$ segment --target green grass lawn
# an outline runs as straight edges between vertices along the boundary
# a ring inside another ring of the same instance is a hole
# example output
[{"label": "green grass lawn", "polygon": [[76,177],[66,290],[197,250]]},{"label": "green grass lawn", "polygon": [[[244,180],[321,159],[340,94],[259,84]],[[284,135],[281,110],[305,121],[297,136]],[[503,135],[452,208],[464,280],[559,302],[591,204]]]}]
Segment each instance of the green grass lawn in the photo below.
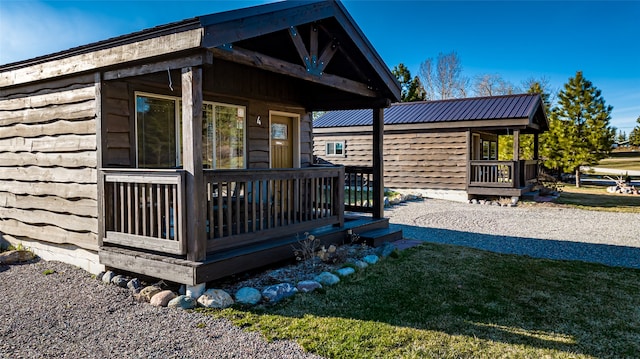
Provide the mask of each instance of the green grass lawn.
[{"label": "green grass lawn", "polygon": [[246,329],[259,331],[269,340],[286,339],[295,340],[307,350],[331,358],[619,358],[640,356],[640,270],[618,268],[578,262],[544,260],[512,255],[505,255],[448,245],[425,244],[402,252],[398,258],[389,258],[374,266],[361,271],[323,292],[296,296],[291,300],[274,306],[249,309],[237,308],[206,312],[229,319]]},{"label": "green grass lawn", "polygon": [[601,160],[597,166],[606,168],[628,170],[640,170],[640,152],[613,152],[609,158]]},{"label": "green grass lawn", "polygon": [[572,185],[565,185],[559,198],[554,201],[556,204],[567,205],[578,208],[592,210],[620,212],[640,213],[640,196],[624,194],[615,194],[606,192],[606,187],[589,185],[583,185],[579,188]]}]

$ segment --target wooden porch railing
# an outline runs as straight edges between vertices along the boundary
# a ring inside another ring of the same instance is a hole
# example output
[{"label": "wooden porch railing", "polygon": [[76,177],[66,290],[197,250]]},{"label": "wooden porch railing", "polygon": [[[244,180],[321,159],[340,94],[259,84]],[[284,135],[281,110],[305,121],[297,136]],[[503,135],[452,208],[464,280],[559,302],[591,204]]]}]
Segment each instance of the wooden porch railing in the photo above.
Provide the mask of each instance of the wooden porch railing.
[{"label": "wooden porch railing", "polygon": [[538,171],[538,164],[536,160],[518,161],[497,161],[476,160],[470,161],[469,186],[484,187],[494,187],[517,188],[533,183],[537,179]]},{"label": "wooden porch railing", "polygon": [[373,167],[355,166],[345,166],[345,210],[356,212],[373,213]]},{"label": "wooden porch railing", "polygon": [[157,170],[152,171],[144,170],[120,170],[101,170],[104,183],[104,218],[105,234],[103,242],[181,255],[186,253],[186,247],[184,201],[184,173],[180,170],[171,170],[167,171]]},{"label": "wooden porch railing", "polygon": [[335,225],[342,226],[344,222],[344,166],[332,166],[330,167],[310,167],[295,169],[209,170],[204,172],[207,207],[207,251],[213,251],[231,248],[266,239],[296,233],[300,233],[324,225]]}]

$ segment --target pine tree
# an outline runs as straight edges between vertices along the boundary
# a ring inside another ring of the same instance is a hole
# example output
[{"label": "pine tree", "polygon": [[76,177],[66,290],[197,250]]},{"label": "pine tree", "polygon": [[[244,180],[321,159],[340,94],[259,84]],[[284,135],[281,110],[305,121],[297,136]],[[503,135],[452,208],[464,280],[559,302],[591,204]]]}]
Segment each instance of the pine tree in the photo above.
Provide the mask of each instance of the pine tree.
[{"label": "pine tree", "polygon": [[[550,96],[546,89],[547,85],[547,80],[543,78],[539,80],[532,79],[526,80],[526,85],[529,86],[527,93],[541,95],[542,101],[544,107],[545,113],[549,113],[551,105]],[[513,160],[513,135],[503,135],[499,137],[499,160]],[[533,159],[534,155],[533,150],[533,135],[525,134],[520,134],[520,159]],[[540,142],[544,138],[540,137]]]},{"label": "pine tree", "polygon": [[402,63],[401,63],[393,68],[392,72],[399,82],[401,86],[401,102],[422,101],[426,99],[426,93],[419,78],[416,76],[412,78],[411,74],[408,68]]},{"label": "pine tree", "polygon": [[610,125],[610,114],[613,107],[606,105],[600,91],[592,83],[584,78],[582,72],[578,71],[575,76],[568,81],[558,95],[558,105],[551,110],[550,117],[550,128],[541,147],[542,153],[545,158],[545,166],[567,172],[575,172],[576,178],[576,186],[580,187],[580,167],[595,165],[610,153],[616,131]]},{"label": "pine tree", "polygon": [[629,145],[634,146],[640,146],[640,117],[639,115],[636,121],[638,125],[634,127],[630,133],[628,138],[629,140]]}]

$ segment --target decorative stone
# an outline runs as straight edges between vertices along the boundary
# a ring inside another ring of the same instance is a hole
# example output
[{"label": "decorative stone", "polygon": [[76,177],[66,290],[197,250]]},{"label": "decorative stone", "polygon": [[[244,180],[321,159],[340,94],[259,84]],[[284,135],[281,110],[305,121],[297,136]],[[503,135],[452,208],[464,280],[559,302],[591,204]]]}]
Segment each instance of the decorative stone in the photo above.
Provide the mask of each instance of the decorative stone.
[{"label": "decorative stone", "polygon": [[327,272],[322,272],[313,279],[323,285],[332,285],[336,284],[340,281],[339,277],[331,273]]},{"label": "decorative stone", "polygon": [[103,271],[99,272],[96,276],[96,280],[101,281],[103,276],[105,273],[106,272]]},{"label": "decorative stone", "polygon": [[216,308],[221,309],[226,308],[234,304],[232,297],[225,291],[221,289],[207,289],[202,295],[197,298],[197,302],[204,307],[209,308]]},{"label": "decorative stone", "polygon": [[276,303],[284,299],[294,295],[299,291],[296,287],[289,283],[281,283],[279,284],[273,285],[266,288],[262,291],[262,295],[266,301],[272,303]]},{"label": "decorative stone", "polygon": [[388,197],[384,197],[384,207],[390,207],[391,205],[389,200]]},{"label": "decorative stone", "polygon": [[479,204],[479,201],[476,199],[471,199],[471,204]]},{"label": "decorative stone", "polygon": [[174,293],[170,290],[164,290],[156,294],[151,298],[150,303],[153,306],[166,307],[170,301],[176,297],[176,294]]},{"label": "decorative stone", "polygon": [[127,288],[128,279],[124,276],[122,275],[116,275],[112,278],[111,283],[113,284],[123,288]]},{"label": "decorative stone", "polygon": [[139,296],[140,299],[146,302],[150,302],[153,296],[157,295],[156,294],[161,292],[163,290],[159,287],[155,286],[147,286],[140,291]]},{"label": "decorative stone", "polygon": [[388,257],[395,249],[395,246],[389,242],[385,242],[382,246],[376,249],[376,253],[379,257],[384,258]]},{"label": "decorative stone", "polygon": [[206,283],[200,283],[200,284],[193,286],[187,285],[186,288],[186,295],[191,297],[195,299],[197,299],[205,292],[206,288]]},{"label": "decorative stone", "polygon": [[236,292],[235,295],[236,302],[246,305],[254,305],[258,303],[261,299],[262,295],[259,290],[251,287],[243,287]]},{"label": "decorative stone", "polygon": [[25,250],[12,250],[0,253],[0,263],[7,264],[13,264],[28,261],[34,259],[35,255],[31,251]]},{"label": "decorative stone", "polygon": [[186,295],[180,295],[170,300],[167,306],[170,308],[183,309],[192,309],[196,307],[197,303],[196,299]]},{"label": "decorative stone", "polygon": [[103,274],[102,279],[103,283],[109,284],[115,275],[115,273],[111,271],[107,271]]},{"label": "decorative stone", "polygon": [[180,286],[178,292],[179,295],[186,295],[186,284],[185,286],[184,284]]},{"label": "decorative stone", "polygon": [[368,267],[368,264],[365,262],[361,260],[356,260],[352,263],[357,267],[361,269]]},{"label": "decorative stone", "polygon": [[351,267],[345,267],[337,270],[336,271],[336,272],[339,276],[344,277],[351,275],[355,273],[355,269]]},{"label": "decorative stone", "polygon": [[377,255],[375,255],[371,254],[373,255],[368,255],[362,258],[363,261],[370,265],[375,264],[378,262],[379,258]]},{"label": "decorative stone", "polygon": [[317,289],[321,289],[323,287],[322,286],[319,282],[312,280],[299,281],[296,287],[300,292],[305,293],[311,292]]},{"label": "decorative stone", "polygon": [[129,280],[126,285],[130,290],[135,290],[140,288],[141,284],[138,278],[134,278],[130,280]]}]

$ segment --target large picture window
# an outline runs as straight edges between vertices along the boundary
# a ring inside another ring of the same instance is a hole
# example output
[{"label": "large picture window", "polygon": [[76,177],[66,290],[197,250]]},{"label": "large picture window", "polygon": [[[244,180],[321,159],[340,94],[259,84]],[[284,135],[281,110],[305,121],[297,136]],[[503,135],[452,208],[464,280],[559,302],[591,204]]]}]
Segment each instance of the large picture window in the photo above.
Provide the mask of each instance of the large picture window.
[{"label": "large picture window", "polygon": [[[182,166],[181,153],[182,142],[181,137],[181,99],[174,97],[167,97],[149,94],[136,93],[136,129],[138,168],[174,168]],[[203,103],[203,118],[202,159],[204,168],[227,169],[238,169],[246,167],[245,158],[245,108],[241,106],[207,102]]]}]

